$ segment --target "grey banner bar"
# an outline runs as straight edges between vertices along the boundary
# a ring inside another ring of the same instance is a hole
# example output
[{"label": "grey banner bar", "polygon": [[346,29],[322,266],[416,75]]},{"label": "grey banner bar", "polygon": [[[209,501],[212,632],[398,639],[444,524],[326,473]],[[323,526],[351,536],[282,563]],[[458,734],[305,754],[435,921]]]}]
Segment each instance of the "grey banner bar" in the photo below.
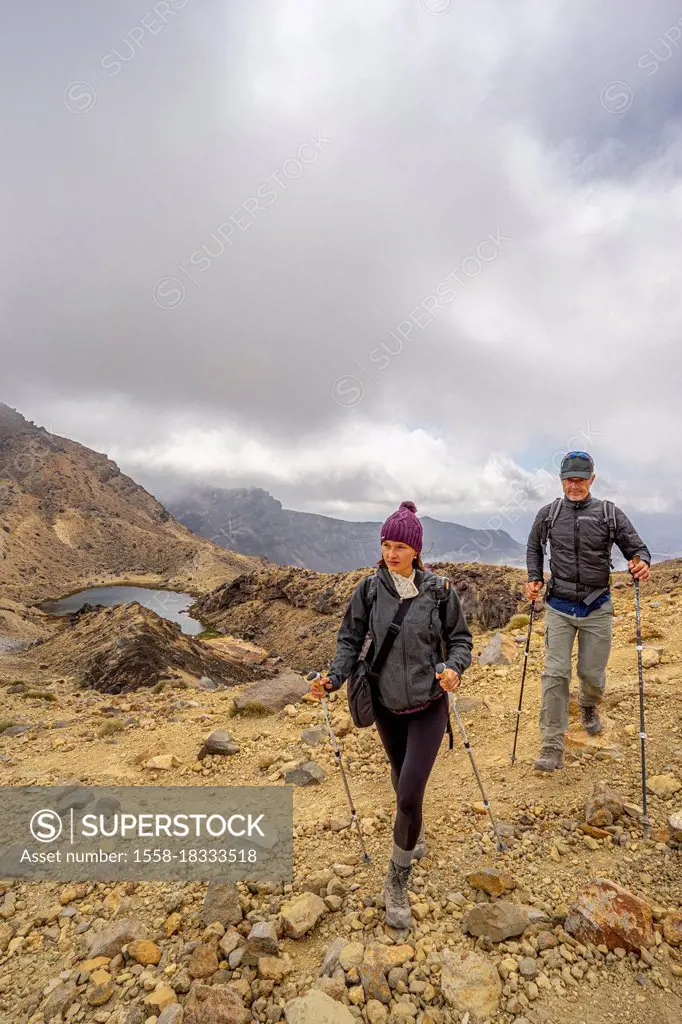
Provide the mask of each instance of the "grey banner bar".
[{"label": "grey banner bar", "polygon": [[102,787],[81,785],[60,787],[0,787],[3,826],[0,830],[0,878],[24,878],[34,880],[77,881],[157,880],[290,881],[293,874],[293,796],[289,787],[184,787],[180,786]]}]

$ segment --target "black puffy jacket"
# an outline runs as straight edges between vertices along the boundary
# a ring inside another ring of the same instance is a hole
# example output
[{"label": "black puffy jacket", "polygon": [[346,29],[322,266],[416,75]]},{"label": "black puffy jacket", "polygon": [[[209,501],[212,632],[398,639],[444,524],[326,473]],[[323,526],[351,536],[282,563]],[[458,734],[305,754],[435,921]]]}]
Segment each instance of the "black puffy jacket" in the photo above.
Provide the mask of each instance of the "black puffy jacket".
[{"label": "black puffy jacket", "polygon": [[[378,685],[378,695],[383,705],[391,710],[404,710],[421,705],[443,694],[435,673],[435,665],[442,660],[439,643],[441,635],[440,599],[444,598],[445,610],[443,635],[447,650],[446,665],[461,675],[471,662],[472,638],[453,585],[444,591],[441,577],[428,571],[416,570],[414,581],[420,592],[413,600],[381,672]],[[400,599],[389,571],[382,566],[375,575],[365,577],[355,589],[339,630],[335,655],[328,675],[338,688],[349,676],[361,654],[368,632],[377,652],[399,607]],[[375,587],[376,595],[372,602],[371,595]]]},{"label": "black puffy jacket", "polygon": [[[552,596],[563,600],[578,601],[592,600],[609,588],[610,568],[609,528],[604,513],[604,502],[589,495],[584,501],[577,502],[564,498],[549,536],[551,581],[550,588]],[[615,511],[616,526],[614,541],[628,561],[637,555],[649,565],[651,561],[650,552],[625,514],[616,506]],[[527,567],[529,581],[543,581],[544,557],[542,544],[543,526],[552,505],[546,505],[538,512],[527,542]]]}]

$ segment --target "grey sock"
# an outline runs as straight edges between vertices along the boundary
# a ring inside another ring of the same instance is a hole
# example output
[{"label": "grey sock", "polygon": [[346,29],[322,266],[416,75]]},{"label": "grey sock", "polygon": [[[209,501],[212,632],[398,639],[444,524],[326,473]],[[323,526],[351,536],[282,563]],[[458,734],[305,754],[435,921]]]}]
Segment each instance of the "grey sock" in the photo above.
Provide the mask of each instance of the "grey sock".
[{"label": "grey sock", "polygon": [[394,843],[391,858],[396,866],[401,867],[409,867],[412,861],[414,850],[407,851],[403,850]]}]

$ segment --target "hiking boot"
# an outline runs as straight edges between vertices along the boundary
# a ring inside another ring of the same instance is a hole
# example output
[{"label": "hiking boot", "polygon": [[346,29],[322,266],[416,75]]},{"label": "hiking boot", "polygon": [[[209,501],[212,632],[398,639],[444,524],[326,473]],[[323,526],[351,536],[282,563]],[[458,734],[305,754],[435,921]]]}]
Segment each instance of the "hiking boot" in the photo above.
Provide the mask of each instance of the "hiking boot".
[{"label": "hiking boot", "polygon": [[581,718],[582,726],[589,735],[596,735],[601,731],[602,726],[599,714],[595,705],[581,706]]},{"label": "hiking boot", "polygon": [[534,763],[534,768],[539,771],[550,772],[563,767],[563,754],[562,750],[551,747],[543,746],[540,755]]},{"label": "hiking boot", "polygon": [[422,825],[413,854],[413,859],[418,860],[428,855],[428,848],[425,837],[423,825]]},{"label": "hiking boot", "polygon": [[412,919],[407,889],[410,872],[410,867],[403,867],[397,866],[392,859],[389,865],[384,887],[385,915],[385,922],[387,926],[400,930],[409,929],[412,923]]}]

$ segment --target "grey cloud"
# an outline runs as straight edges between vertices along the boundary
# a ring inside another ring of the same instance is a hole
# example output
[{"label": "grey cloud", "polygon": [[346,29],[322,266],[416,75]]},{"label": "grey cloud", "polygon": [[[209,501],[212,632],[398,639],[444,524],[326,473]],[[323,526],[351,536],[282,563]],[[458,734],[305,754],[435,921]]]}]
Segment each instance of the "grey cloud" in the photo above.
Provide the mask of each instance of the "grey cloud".
[{"label": "grey cloud", "polygon": [[[44,4],[11,13],[17,33],[3,63],[4,93],[13,105],[3,165],[14,199],[7,213],[3,247],[4,397],[39,420],[56,409],[75,435],[117,450],[139,477],[153,472],[133,451],[164,442],[174,427],[230,428],[279,452],[324,441],[330,450],[330,468],[293,474],[289,486],[262,470],[234,474],[223,483],[257,483],[296,507],[377,506],[400,491],[401,480],[368,464],[334,467],[333,453],[349,423],[420,426],[481,467],[496,452],[508,458],[502,489],[525,484],[514,455],[542,432],[551,452],[590,419],[604,430],[602,449],[615,488],[626,495],[642,483],[668,497],[680,493],[669,467],[679,444],[677,430],[660,428],[677,414],[680,258],[672,183],[682,161],[676,97],[682,45],[638,88],[626,74],[682,15],[672,0],[648,5],[576,5],[554,0],[455,4],[444,17],[429,17],[418,0],[398,6],[386,0],[322,4],[307,0],[186,4],[155,35],[148,30],[117,74],[109,73],[155,4],[146,0],[102,8]],[[391,335],[452,271],[460,275],[456,298],[379,370],[370,353],[400,344]],[[482,485],[423,483],[423,502],[460,511],[480,507]],[[603,88],[624,77],[634,89],[627,110],[611,111]],[[332,382],[355,376],[365,391],[358,404],[334,401]],[[476,273],[481,242],[498,231],[512,241]],[[303,144],[319,133],[330,141],[292,177]],[[162,308],[176,284],[152,295],[156,281],[174,277],[186,290],[178,308]],[[81,80],[97,91],[92,110],[68,109],[86,102],[68,87]],[[635,475],[621,452],[641,447],[645,466]],[[648,385],[638,396],[636,417],[625,415],[636,382]],[[278,174],[273,202],[261,198]],[[95,421],[96,406],[108,410],[109,420]],[[154,478],[171,480],[169,466]]]}]

